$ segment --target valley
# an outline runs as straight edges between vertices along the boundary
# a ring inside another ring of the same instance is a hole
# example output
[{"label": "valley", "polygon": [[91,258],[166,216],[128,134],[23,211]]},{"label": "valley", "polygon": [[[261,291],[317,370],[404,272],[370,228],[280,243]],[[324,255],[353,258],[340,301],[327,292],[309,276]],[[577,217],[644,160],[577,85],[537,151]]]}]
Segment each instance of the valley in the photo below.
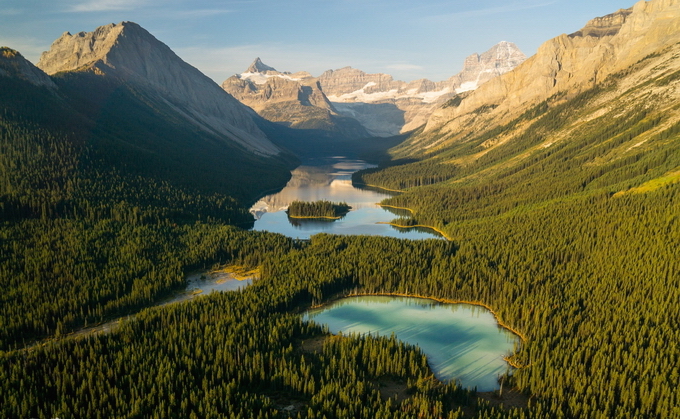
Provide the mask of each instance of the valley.
[{"label": "valley", "polygon": [[[258,59],[247,70],[218,86],[136,23],[123,22],[76,34],[63,33],[35,66],[12,48],[0,48],[0,280],[0,417],[33,417],[436,418],[671,418],[679,416],[680,351],[671,343],[680,341],[680,181],[680,1],[642,0],[631,7],[589,20],[581,30],[549,39],[528,59],[508,42],[465,60],[464,71],[444,82],[400,82],[383,73],[368,73],[347,67],[321,74],[279,72]],[[258,278],[238,291],[208,292],[220,282],[188,276],[229,264],[258,272]],[[337,220],[290,218],[284,210],[294,201],[344,203],[351,208]],[[344,324],[356,327],[360,334],[308,319],[334,306],[352,308]],[[134,315],[109,331],[71,339],[62,337],[88,326]],[[162,306],[189,287],[195,297]],[[51,338],[55,342],[21,351],[33,341]],[[503,342],[484,344],[466,339],[490,336]],[[405,338],[432,330],[426,342]],[[467,362],[445,358],[448,352],[469,357]],[[376,335],[372,324],[391,324]],[[350,306],[347,295],[364,298]],[[470,310],[463,319],[448,314]]]}]

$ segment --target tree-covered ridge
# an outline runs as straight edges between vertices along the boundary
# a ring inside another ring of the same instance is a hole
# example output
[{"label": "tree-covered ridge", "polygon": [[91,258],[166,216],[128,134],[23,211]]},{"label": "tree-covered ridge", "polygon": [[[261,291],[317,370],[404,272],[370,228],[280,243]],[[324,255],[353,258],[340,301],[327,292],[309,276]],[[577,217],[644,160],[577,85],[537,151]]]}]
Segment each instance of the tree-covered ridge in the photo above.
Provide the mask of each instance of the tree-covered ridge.
[{"label": "tree-covered ridge", "polygon": [[[0,350],[19,347],[41,337],[66,333],[75,328],[138,309],[183,286],[185,270],[217,261],[192,252],[192,248],[212,252],[203,246],[220,234],[220,239],[249,240],[237,236],[244,233],[228,225],[247,227],[254,221],[244,205],[263,189],[283,185],[289,176],[284,162],[268,162],[260,158],[246,158],[242,151],[217,144],[200,149],[199,142],[208,140],[192,128],[171,123],[166,110],[153,109],[126,87],[85,77],[85,86],[77,86],[78,75],[63,75],[57,81],[60,87],[57,91],[35,86],[25,80],[0,76],[0,279],[5,291],[0,301]],[[192,141],[199,149],[186,152]],[[91,87],[87,96],[81,89]]]},{"label": "tree-covered ridge", "polygon": [[[680,269],[680,225],[678,215],[680,152],[680,118],[676,99],[680,81],[675,75],[662,74],[636,86],[622,73],[591,89],[573,97],[556,97],[529,110],[521,118],[490,129],[487,133],[461,132],[461,140],[416,156],[419,162],[356,175],[366,183],[393,188],[418,182],[418,177],[454,168],[458,172],[448,180],[412,189],[383,201],[388,205],[411,208],[416,222],[439,228],[464,248],[471,245],[477,250],[475,258],[498,272],[508,283],[496,283],[475,294],[499,308],[501,317],[508,318],[529,338],[517,357],[521,365],[532,365],[515,372],[515,385],[534,396],[536,403],[530,410],[535,417],[673,417],[680,415],[675,384],[679,352],[664,343],[677,340],[680,313],[674,300],[680,292],[677,280]],[[434,132],[432,142],[443,141],[444,134]]]},{"label": "tree-covered ridge", "polygon": [[289,217],[298,218],[330,218],[335,219],[340,218],[348,213],[351,208],[346,202],[339,202],[337,203],[325,200],[310,202],[295,200],[288,206],[287,213]]}]

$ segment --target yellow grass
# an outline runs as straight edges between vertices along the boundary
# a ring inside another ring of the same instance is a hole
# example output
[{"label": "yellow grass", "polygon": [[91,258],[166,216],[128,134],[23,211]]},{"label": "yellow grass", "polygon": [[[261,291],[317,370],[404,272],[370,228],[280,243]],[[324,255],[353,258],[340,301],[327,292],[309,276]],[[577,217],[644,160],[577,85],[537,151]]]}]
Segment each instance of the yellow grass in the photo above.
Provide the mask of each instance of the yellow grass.
[{"label": "yellow grass", "polygon": [[369,187],[376,188],[393,192],[404,192],[404,190],[394,189],[387,188],[387,187],[370,184],[360,184],[360,186],[365,186]]},{"label": "yellow grass", "polygon": [[653,191],[661,188],[668,185],[680,182],[680,170],[675,170],[677,171],[670,172],[660,177],[656,178],[644,183],[637,187],[632,188],[626,191],[621,191],[614,194],[614,198],[629,193],[644,193]]},{"label": "yellow grass", "polygon": [[[255,268],[247,268],[243,266],[234,264],[229,264],[222,267],[211,270],[209,273],[226,273],[231,275],[235,279],[240,281],[243,280],[250,279],[256,276],[259,276],[260,272],[259,267]],[[227,279],[221,280],[223,283]]]}]

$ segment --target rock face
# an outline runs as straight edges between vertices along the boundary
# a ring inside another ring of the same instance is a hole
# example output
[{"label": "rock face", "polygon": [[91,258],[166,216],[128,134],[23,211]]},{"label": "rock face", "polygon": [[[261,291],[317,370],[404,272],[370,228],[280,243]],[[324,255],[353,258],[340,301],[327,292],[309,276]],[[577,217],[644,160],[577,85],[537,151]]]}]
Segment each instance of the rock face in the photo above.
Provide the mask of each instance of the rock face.
[{"label": "rock face", "polygon": [[592,20],[581,30],[571,35],[564,34],[544,43],[533,56],[509,73],[491,80],[480,87],[454,106],[440,108],[429,118],[422,140],[426,138],[430,132],[437,131],[455,141],[455,133],[460,132],[462,127],[470,127],[472,123],[482,132],[515,118],[533,106],[556,95],[571,97],[603,82],[608,76],[634,68],[635,64],[649,56],[661,54],[670,45],[680,43],[680,0],[641,0],[630,9]]},{"label": "rock face", "polygon": [[473,54],[466,58],[463,69],[460,73],[452,77],[449,82],[458,93],[474,90],[478,87],[491,79],[506,73],[512,70],[526,60],[526,56],[514,43],[503,41],[481,55],[477,54]]},{"label": "rock face", "polygon": [[65,33],[53,43],[49,51],[43,53],[37,66],[48,74],[63,72],[88,71],[135,85],[156,99],[170,105],[192,123],[204,130],[217,135],[254,153],[267,156],[279,154],[279,150],[255,124],[251,111],[221,89],[210,79],[195,68],[182,60],[166,46],[137,24],[129,22],[98,27],[94,32],[74,34]]},{"label": "rock face", "polygon": [[371,74],[349,67],[326,71],[316,79],[306,72],[294,73],[281,73],[266,65],[258,57],[245,73],[228,78],[222,85],[225,90],[269,120],[297,127],[316,125],[325,118],[329,121],[326,125],[332,125],[332,118],[345,117],[345,124],[349,120],[358,121],[366,130],[360,135],[386,137],[410,131],[424,124],[432,112],[457,94],[474,89],[493,78],[510,71],[527,58],[512,42],[502,42],[482,54],[474,54],[467,58],[463,70],[458,74],[445,81],[435,82],[425,79],[408,82],[394,80],[391,75],[379,73]]},{"label": "rock face", "polygon": [[56,89],[56,86],[50,77],[23,57],[20,53],[12,49],[5,47],[0,47],[0,76],[16,78],[27,81],[34,85],[47,87],[50,89]]},{"label": "rock face", "polygon": [[568,36],[571,37],[585,37],[583,36],[597,37],[612,36],[617,34],[625,22],[627,17],[632,13],[632,9],[622,9],[614,13],[601,17],[595,18],[588,22],[584,28]]},{"label": "rock face", "polygon": [[232,76],[223,82],[222,88],[244,104],[250,107],[265,119],[297,129],[315,129],[337,134],[349,138],[359,138],[368,137],[369,133],[356,121],[344,117],[336,111],[322,90],[318,80],[313,78],[310,73],[302,72],[293,74],[286,72],[279,72],[274,68],[264,64],[258,57],[244,73]]}]

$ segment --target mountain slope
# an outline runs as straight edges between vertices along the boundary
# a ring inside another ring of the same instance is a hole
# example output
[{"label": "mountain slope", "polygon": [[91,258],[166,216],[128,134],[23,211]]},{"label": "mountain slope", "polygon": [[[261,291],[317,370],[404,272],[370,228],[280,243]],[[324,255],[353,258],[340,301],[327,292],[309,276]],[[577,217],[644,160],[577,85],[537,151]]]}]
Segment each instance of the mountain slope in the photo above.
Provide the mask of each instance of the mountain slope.
[{"label": "mountain slope", "polygon": [[[393,220],[398,225],[433,225],[461,245],[461,251],[475,250],[480,256],[476,272],[450,274],[457,286],[472,281],[474,293],[456,293],[457,299],[473,298],[499,308],[498,315],[528,335],[514,359],[521,368],[514,371],[511,383],[533,399],[529,409],[534,417],[674,417],[678,415],[677,370],[664,367],[677,364],[678,350],[666,342],[678,340],[678,282],[680,234],[678,215],[680,197],[680,1],[653,0],[590,22],[581,31],[545,42],[536,55],[506,75],[495,78],[460,100],[452,100],[430,118],[428,125],[392,151],[395,157],[415,159],[415,163],[360,173],[355,181],[406,191],[383,203],[413,209],[413,217]],[[503,278],[492,285],[484,281],[486,271]]]},{"label": "mountain slope", "polygon": [[322,88],[338,111],[348,116],[356,118],[375,135],[386,136],[412,131],[424,124],[433,112],[451,98],[468,91],[473,90],[493,78],[510,71],[527,58],[515,44],[503,41],[482,54],[473,54],[466,59],[462,71],[445,81],[435,82],[425,79],[416,80],[409,83],[393,80],[391,76],[384,74],[369,74],[349,67],[334,71],[329,70],[318,78]]},{"label": "mountain slope", "polygon": [[[240,242],[244,237],[227,239],[239,229],[230,225],[247,227],[253,220],[246,207],[263,191],[285,185],[294,159],[286,154],[266,155],[279,149],[267,141],[264,148],[231,137],[243,131],[229,124],[229,136],[217,125],[206,128],[206,119],[196,124],[189,119],[199,108],[178,101],[157,82],[147,84],[139,73],[128,73],[125,57],[119,49],[116,61],[100,61],[76,71],[62,71],[50,77],[14,51],[6,47],[0,50],[0,221],[0,283],[6,291],[0,305],[0,351],[21,347],[37,338],[58,335],[112,316],[137,310],[185,286],[184,270],[219,260],[216,248],[199,250],[214,237]],[[253,133],[259,132],[252,113],[232,99],[236,115],[247,116],[242,128],[254,125]],[[166,63],[170,74],[177,74],[170,59]],[[229,96],[213,84],[219,96]],[[148,50],[150,58],[163,53]],[[125,43],[135,43],[128,32]]]},{"label": "mountain slope", "polygon": [[50,50],[42,54],[37,66],[49,74],[86,71],[109,78],[114,78],[130,83],[154,96],[153,100],[161,101],[207,132],[216,135],[222,136],[227,140],[235,143],[249,151],[262,155],[276,155],[279,151],[255,125],[252,114],[237,101],[225,93],[210,79],[175,55],[170,49],[138,25],[130,21],[100,27],[89,33],[83,32],[73,35],[67,32],[54,42]]},{"label": "mountain slope", "polygon": [[680,41],[676,14],[679,7],[677,0],[657,0],[650,2],[639,1],[631,10],[621,10],[609,16],[592,20],[582,30],[570,35],[562,35],[543,44],[534,56],[523,63],[514,71],[490,81],[461,101],[453,102],[436,111],[428,121],[424,135],[413,140],[414,149],[421,148],[431,149],[463,138],[458,133],[469,132],[472,126],[481,132],[485,132],[516,118],[533,106],[550,99],[555,104],[601,84],[608,76],[633,69],[637,62],[653,54],[658,54]]}]

